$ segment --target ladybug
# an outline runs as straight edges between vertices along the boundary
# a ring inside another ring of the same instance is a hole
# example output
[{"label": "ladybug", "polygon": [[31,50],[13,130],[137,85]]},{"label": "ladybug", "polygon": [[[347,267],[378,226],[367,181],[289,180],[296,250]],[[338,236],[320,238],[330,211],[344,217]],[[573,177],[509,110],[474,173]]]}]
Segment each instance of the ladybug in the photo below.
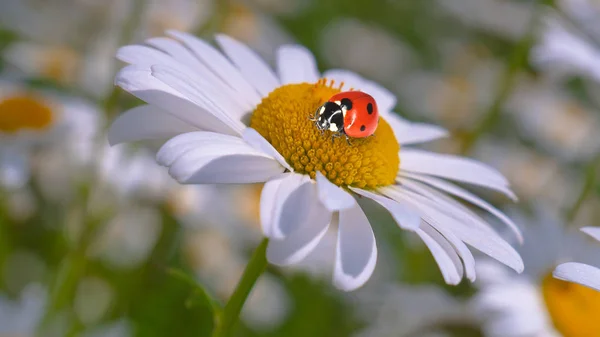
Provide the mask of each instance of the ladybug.
[{"label": "ladybug", "polygon": [[318,129],[322,131],[328,130],[333,132],[332,140],[343,135],[352,138],[363,138],[373,135],[378,125],[379,117],[377,105],[373,97],[366,93],[359,91],[346,91],[333,95],[330,99],[317,109],[314,116],[311,120],[315,122]]}]

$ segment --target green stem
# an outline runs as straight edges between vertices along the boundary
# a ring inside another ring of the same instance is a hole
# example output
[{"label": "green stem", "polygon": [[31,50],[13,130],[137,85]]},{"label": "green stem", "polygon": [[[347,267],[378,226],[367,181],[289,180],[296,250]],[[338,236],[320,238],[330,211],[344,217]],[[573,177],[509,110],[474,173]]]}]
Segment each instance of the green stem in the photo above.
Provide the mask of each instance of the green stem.
[{"label": "green stem", "polygon": [[479,124],[470,132],[466,135],[462,143],[461,149],[461,153],[465,154],[469,152],[476,143],[480,136],[481,136],[497,123],[501,115],[502,109],[506,100],[512,91],[517,74],[527,65],[528,61],[529,52],[535,41],[534,34],[544,8],[543,4],[552,5],[551,1],[538,1],[536,4],[537,7],[525,34],[515,47],[509,58],[509,63],[499,81],[495,98]]},{"label": "green stem", "polygon": [[584,203],[587,199],[592,191],[597,180],[598,172],[600,165],[600,153],[596,158],[589,163],[586,169],[584,184],[580,193],[576,200],[573,204],[567,211],[565,217],[567,223],[571,223],[576,217]]},{"label": "green stem", "polygon": [[258,278],[263,273],[267,266],[266,251],[268,240],[265,238],[255,250],[233,294],[227,303],[218,321],[212,337],[229,337],[234,326],[237,321],[242,308],[247,298]]}]

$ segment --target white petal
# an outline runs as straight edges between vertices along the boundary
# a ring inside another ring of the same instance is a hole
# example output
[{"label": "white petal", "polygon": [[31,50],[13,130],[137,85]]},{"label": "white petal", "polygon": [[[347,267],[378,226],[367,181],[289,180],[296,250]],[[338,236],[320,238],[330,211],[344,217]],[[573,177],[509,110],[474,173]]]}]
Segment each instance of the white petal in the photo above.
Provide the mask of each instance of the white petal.
[{"label": "white petal", "polygon": [[232,103],[230,99],[219,92],[207,82],[202,82],[177,69],[161,65],[156,65],[151,67],[152,75],[178,92],[188,99],[211,113],[220,120],[231,128],[241,133],[245,126],[237,117],[243,112],[236,110],[236,106]]},{"label": "white petal", "polygon": [[277,78],[265,61],[246,45],[226,35],[218,34],[215,39],[227,55],[238,68],[247,81],[253,85],[264,98],[272,91],[280,85]]},{"label": "white petal", "polygon": [[[169,54],[173,58],[178,61],[192,68],[204,67],[204,65],[186,48],[175,40],[169,38],[161,37],[149,38],[151,39],[146,40],[146,43],[159,49],[165,53]],[[155,63],[150,65],[157,64]]]},{"label": "white petal", "polygon": [[356,202],[352,196],[348,193],[338,186],[330,182],[324,175],[317,171],[316,175],[316,179],[318,190],[318,195],[320,200],[326,208],[333,212],[340,210],[347,209],[354,206]]},{"label": "white petal", "polygon": [[196,127],[204,130],[235,135],[240,133],[235,131],[224,122],[211,113],[191,101],[173,89],[152,76],[150,70],[141,69],[134,66],[124,67],[117,75],[114,83],[139,98],[150,104],[155,105],[172,115]]},{"label": "white petal", "polygon": [[223,80],[248,102],[255,106],[261,102],[262,98],[259,94],[242,75],[239,70],[232,65],[221,53],[209,44],[188,33],[169,30],[168,34],[182,41],[194,54],[220,78]]},{"label": "white petal", "polygon": [[294,171],[292,167],[288,164],[284,157],[261,135],[254,129],[250,128],[246,128],[243,133],[242,137],[247,143],[269,155],[276,159],[279,163],[289,171],[292,172]]},{"label": "white petal", "polygon": [[[411,179],[417,180],[439,189],[463,199],[487,211],[505,223],[515,234],[521,244],[523,241],[523,237],[521,231],[515,223],[507,216],[504,213],[482,199],[470,192],[449,182],[433,177],[409,173],[405,172],[401,172],[400,174]],[[401,179],[402,182],[408,183],[406,179]]]},{"label": "white petal", "polygon": [[270,180],[265,183],[261,192],[260,203],[260,218],[261,226],[263,233],[264,237],[272,237],[272,228],[273,212],[276,202],[277,192],[282,182],[287,176],[287,173],[276,178]]},{"label": "white petal", "polygon": [[347,70],[337,69],[333,69],[326,71],[323,75],[323,77],[329,79],[333,79],[338,82],[344,82],[345,84],[343,90],[349,90],[352,86],[355,90],[359,90],[370,94],[376,100],[379,111],[385,117],[389,111],[392,111],[396,104],[396,96],[387,89],[372,81],[367,80],[358,75],[357,74]]},{"label": "white petal", "polygon": [[445,214],[452,217],[458,221],[467,223],[471,226],[475,226],[484,231],[491,233],[491,235],[496,235],[496,233],[492,227],[479,216],[465,206],[454,199],[434,189],[416,182],[405,179],[401,180],[402,184],[383,188],[381,190],[385,192],[389,190],[411,191],[429,199],[436,208]]},{"label": "white petal", "polygon": [[130,45],[119,48],[116,55],[117,59],[129,64],[140,66],[149,69],[152,65],[161,64],[169,64],[173,66],[178,66],[178,62],[169,55],[158,50],[146,46],[136,45]]},{"label": "white petal", "polygon": [[354,207],[340,211],[339,214],[339,227],[333,281],[334,285],[338,288],[345,291],[355,290],[364,284],[371,276],[375,268],[377,257],[377,249],[374,234],[366,216],[358,204],[356,202]]},{"label": "white petal", "polygon": [[280,79],[282,84],[297,83],[316,83],[320,76],[314,56],[309,50],[302,46],[298,45],[282,45],[277,51],[277,66]]},{"label": "white petal", "polygon": [[443,128],[436,125],[421,123],[415,123],[407,121],[393,112],[382,117],[389,123],[393,130],[399,144],[405,145],[423,143],[431,141],[448,136],[448,131]]},{"label": "white petal", "polygon": [[273,158],[253,148],[240,138],[208,132],[195,132],[177,136],[167,142],[158,152],[157,159],[163,165],[170,166],[169,173],[181,183],[209,184],[222,183],[250,183],[265,182],[283,172],[284,168]]},{"label": "white petal", "polygon": [[598,241],[600,241],[600,227],[582,227],[580,230],[593,238]]},{"label": "white petal", "polygon": [[432,254],[438,265],[446,283],[453,285],[460,283],[462,277],[459,273],[451,257],[449,256],[447,251],[435,240],[427,233],[422,229],[417,229],[416,232],[426,245]]},{"label": "white petal", "polygon": [[[310,215],[305,222],[299,225],[298,230],[292,233],[282,240],[271,240],[267,248],[267,258],[269,262],[278,265],[285,265],[294,264],[300,262],[311,253],[326,233],[329,227],[329,223],[332,216],[330,212],[317,202],[312,204],[312,208],[310,211]],[[313,188],[313,201],[316,196],[316,192]]]},{"label": "white petal", "polygon": [[357,188],[349,187],[353,192],[362,195],[375,201],[388,210],[394,219],[401,228],[412,231],[416,230],[419,226],[421,221],[420,214],[407,205],[388,198],[368,191]]},{"label": "white petal", "polygon": [[413,192],[405,190],[388,190],[387,193],[393,194],[395,198],[399,198],[421,210],[423,218],[430,224],[441,232],[451,232],[464,242],[506,265],[518,272],[522,272],[524,268],[522,259],[515,249],[494,232],[490,230],[485,230],[479,227],[469,226],[438,209],[438,205],[430,199]]},{"label": "white petal", "polygon": [[300,224],[305,222],[316,200],[311,198],[316,194],[315,186],[311,182],[309,176],[295,173],[289,173],[279,184],[271,210],[271,223],[269,232],[271,238],[282,239],[299,228]]},{"label": "white petal", "polygon": [[[146,68],[150,69],[151,66],[159,64],[167,64],[178,69],[182,70],[187,73],[193,74],[196,80],[200,80],[208,83],[218,91],[230,99],[237,109],[246,112],[254,109],[255,104],[251,103],[246,100],[223,80],[219,77],[195,56],[192,52],[177,41],[169,38],[160,37],[156,38],[151,38],[145,42],[161,50],[165,53],[169,55],[175,60],[181,64],[177,65],[172,62],[166,63],[155,61],[151,63],[146,62]],[[239,113],[238,117],[242,117],[243,113],[236,111],[231,111]]]},{"label": "white petal", "polygon": [[156,159],[159,164],[165,166],[171,166],[176,160],[187,152],[198,148],[207,144],[218,142],[222,142],[225,144],[233,142],[237,144],[242,142],[231,140],[231,136],[216,133],[202,132],[191,132],[183,134],[174,137],[165,143],[159,150],[156,156]]},{"label": "white petal", "polygon": [[[442,228],[435,228],[426,222],[422,227],[428,226],[436,233],[425,230],[429,234],[444,247],[445,246],[441,240],[437,239],[437,234],[442,235],[447,241],[447,243],[451,244],[455,251],[462,260],[464,266],[464,270],[467,277],[471,282],[475,281],[476,277],[475,260],[472,254],[466,245],[455,235],[451,231],[445,230]],[[456,268],[462,276],[462,265],[461,268]],[[448,250],[447,248],[443,249]]]},{"label": "white petal", "polygon": [[2,145],[0,148],[0,185],[10,189],[13,188],[17,189],[23,187],[29,179],[30,173],[30,165],[26,150],[16,146],[6,146]]},{"label": "white petal", "polygon": [[110,144],[113,145],[126,142],[145,140],[170,138],[179,134],[198,130],[199,129],[187,123],[155,106],[147,105],[142,105],[129,110],[120,115],[111,125],[108,131],[107,137]]},{"label": "white petal", "polygon": [[497,190],[504,193],[511,198],[516,199],[515,195],[508,187],[509,183],[503,175],[496,170],[480,162],[464,157],[433,153],[419,150],[409,149],[401,149],[400,154],[401,161],[400,166],[401,170],[431,175],[481,186]]},{"label": "white petal", "polygon": [[570,262],[559,265],[554,271],[553,275],[555,278],[580,284],[591,288],[600,291],[600,269],[589,265],[574,262]]}]

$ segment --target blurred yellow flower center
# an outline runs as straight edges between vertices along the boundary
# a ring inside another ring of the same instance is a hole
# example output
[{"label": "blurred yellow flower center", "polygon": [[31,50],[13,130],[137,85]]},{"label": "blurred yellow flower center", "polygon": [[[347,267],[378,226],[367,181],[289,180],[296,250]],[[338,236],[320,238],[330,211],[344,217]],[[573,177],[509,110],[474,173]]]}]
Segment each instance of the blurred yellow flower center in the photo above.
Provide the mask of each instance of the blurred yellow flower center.
[{"label": "blurred yellow flower center", "polygon": [[13,96],[0,101],[0,132],[13,133],[24,129],[41,130],[52,124],[53,119],[53,114],[51,109],[43,101],[31,96],[24,95],[20,96]]},{"label": "blurred yellow flower center", "polygon": [[297,173],[309,174],[313,179],[318,170],[337,186],[353,186],[363,188],[373,188],[393,184],[399,168],[399,145],[389,124],[381,117],[374,136],[358,139],[354,138],[350,139],[351,145],[343,137],[337,138],[332,144],[332,132],[326,131],[323,135],[311,119],[314,115],[316,110],[333,95],[340,92],[341,86],[335,88],[331,82],[328,86],[323,79],[316,84],[307,83],[286,85],[276,89],[263,99],[252,114],[250,126],[256,130],[279,151]]},{"label": "blurred yellow flower center", "polygon": [[80,60],[78,54],[74,51],[68,48],[58,47],[49,51],[40,62],[42,67],[41,71],[43,76],[61,82],[68,82],[74,80]]},{"label": "blurred yellow flower center", "polygon": [[550,273],[543,281],[542,286],[543,296],[549,313],[556,328],[564,337],[589,337],[600,336],[600,292],[591,289],[574,283],[567,282],[553,278]]}]

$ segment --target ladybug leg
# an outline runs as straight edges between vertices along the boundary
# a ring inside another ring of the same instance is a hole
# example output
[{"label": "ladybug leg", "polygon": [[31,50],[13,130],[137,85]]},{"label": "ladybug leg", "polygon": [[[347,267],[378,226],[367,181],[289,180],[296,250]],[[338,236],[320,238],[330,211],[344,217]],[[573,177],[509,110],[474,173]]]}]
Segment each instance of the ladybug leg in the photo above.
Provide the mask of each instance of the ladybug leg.
[{"label": "ladybug leg", "polygon": [[336,132],[335,132],[333,133],[332,134],[332,144],[334,143],[335,139],[341,136],[342,135]]},{"label": "ladybug leg", "polygon": [[348,136],[346,134],[346,138],[345,136],[347,144],[351,146],[352,145],[350,141]]}]

